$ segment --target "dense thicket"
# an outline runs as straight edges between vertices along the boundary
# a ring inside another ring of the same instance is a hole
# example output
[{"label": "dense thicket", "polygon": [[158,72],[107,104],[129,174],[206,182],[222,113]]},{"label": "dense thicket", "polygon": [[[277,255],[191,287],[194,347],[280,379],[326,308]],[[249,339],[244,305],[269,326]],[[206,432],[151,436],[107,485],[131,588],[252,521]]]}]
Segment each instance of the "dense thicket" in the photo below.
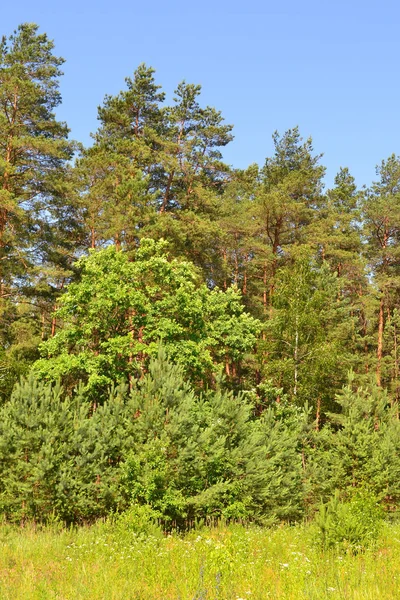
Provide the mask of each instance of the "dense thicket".
[{"label": "dense thicket", "polygon": [[357,489],[367,489],[392,510],[400,500],[399,472],[400,426],[387,405],[387,398],[380,388],[352,389],[352,379],[338,399],[344,411],[330,417],[328,424],[318,432],[310,428],[308,409],[296,409],[287,402],[271,405],[259,415],[254,400],[246,394],[223,390],[219,382],[214,390],[208,390],[199,395],[185,380],[183,367],[169,363],[162,348],[157,357],[150,360],[147,373],[140,379],[112,388],[99,406],[94,406],[81,386],[69,395],[57,384],[47,384],[32,377],[16,385],[10,399],[0,410],[0,513],[12,521],[61,519],[67,522],[82,522],[126,509],[134,503],[150,507],[153,515],[168,525],[186,526],[196,519],[226,518],[272,522],[277,519],[293,521],[308,513],[312,507],[340,490],[348,497]]},{"label": "dense thicket", "polygon": [[242,170],[224,164],[222,150],[232,139],[232,128],[215,108],[201,105],[201,86],[180,82],[171,104],[156,81],[154,70],[142,63],[126,81],[125,89],[98,108],[99,126],[88,149],[69,141],[67,125],[58,121],[54,112],[61,101],[59,85],[63,60],[53,55],[54,44],[32,24],[24,24],[0,45],[0,281],[1,509],[10,519],[39,518],[55,513],[67,521],[91,519],[135,502],[149,505],[164,520],[180,522],[207,516],[296,519],[335,491],[368,486],[390,509],[398,505],[400,289],[400,158],[394,154],[377,166],[377,180],[368,188],[359,188],[346,167],[340,170],[331,189],[324,189],[322,155],[314,152],[311,138],[304,140],[297,127],[273,135],[274,153],[261,164]]}]

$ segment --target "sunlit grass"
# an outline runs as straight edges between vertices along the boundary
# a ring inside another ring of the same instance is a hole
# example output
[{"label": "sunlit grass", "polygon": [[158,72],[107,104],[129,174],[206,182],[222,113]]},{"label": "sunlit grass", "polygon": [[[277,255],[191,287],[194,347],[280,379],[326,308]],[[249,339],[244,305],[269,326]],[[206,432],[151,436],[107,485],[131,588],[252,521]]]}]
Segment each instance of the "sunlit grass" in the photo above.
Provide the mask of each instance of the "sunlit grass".
[{"label": "sunlit grass", "polygon": [[400,526],[386,526],[376,550],[356,555],[321,552],[314,544],[310,527],[279,527],[275,529],[247,528],[240,526],[224,526],[193,531],[185,536],[152,535],[145,537],[105,525],[70,530],[51,528],[36,530],[32,527],[22,529],[5,526],[0,527],[0,600],[33,599],[153,600],[158,599],[184,600],[239,599],[262,600],[269,599],[333,599],[342,598],[358,600],[400,599]]}]

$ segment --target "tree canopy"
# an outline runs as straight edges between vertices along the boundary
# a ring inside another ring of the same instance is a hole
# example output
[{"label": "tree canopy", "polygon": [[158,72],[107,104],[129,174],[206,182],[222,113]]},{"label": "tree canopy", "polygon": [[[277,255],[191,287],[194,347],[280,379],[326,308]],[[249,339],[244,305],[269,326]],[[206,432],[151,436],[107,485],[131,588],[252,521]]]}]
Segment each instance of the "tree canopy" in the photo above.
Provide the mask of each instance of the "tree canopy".
[{"label": "tree canopy", "polygon": [[323,156],[297,126],[272,134],[273,152],[261,163],[240,169],[224,161],[224,150],[233,138],[233,128],[218,109],[203,103],[200,84],[179,81],[171,99],[158,84],[154,69],[144,63],[134,68],[116,95],[107,94],[97,112],[99,124],[88,147],[69,139],[68,125],[57,119],[63,59],[54,54],[54,43],[34,24],[24,23],[0,44],[0,512],[13,520],[48,518],[52,511],[68,522],[95,518],[134,505],[144,505],[165,522],[219,516],[259,520],[296,519],[339,491],[347,499],[358,488],[367,488],[390,511],[398,505],[400,358],[400,156],[392,154],[377,166],[376,181],[366,188],[342,166],[331,189],[325,188]]},{"label": "tree canopy", "polygon": [[229,375],[231,369],[240,370],[243,361],[255,344],[260,323],[244,311],[238,290],[233,288],[226,292],[216,289],[210,290],[200,279],[198,272],[190,262],[176,259],[169,260],[166,252],[167,242],[143,239],[132,260],[113,246],[92,253],[78,262],[81,273],[79,282],[70,284],[60,301],[57,317],[62,323],[59,331],[41,346],[43,358],[34,364],[34,373],[55,380],[60,378],[68,385],[75,385],[81,380],[86,382],[87,389],[93,393],[123,379],[130,379],[146,369],[148,358],[157,354],[158,343],[162,342],[169,357],[183,366],[188,377],[199,383],[205,383],[218,373],[219,366],[223,366]]}]

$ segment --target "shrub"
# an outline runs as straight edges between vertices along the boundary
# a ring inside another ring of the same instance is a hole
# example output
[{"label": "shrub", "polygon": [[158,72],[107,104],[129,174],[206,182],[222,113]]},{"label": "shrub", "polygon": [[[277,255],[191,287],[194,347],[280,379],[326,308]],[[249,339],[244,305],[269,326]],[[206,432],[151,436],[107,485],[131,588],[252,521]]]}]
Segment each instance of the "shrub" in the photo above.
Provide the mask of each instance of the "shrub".
[{"label": "shrub", "polygon": [[159,516],[157,512],[147,505],[132,504],[128,510],[122,513],[114,515],[109,519],[108,523],[110,524],[112,533],[117,533],[118,538],[132,535],[139,536],[145,536],[162,537],[162,531],[157,522]]},{"label": "shrub", "polygon": [[400,423],[385,391],[373,383],[363,388],[355,386],[354,375],[350,374],[349,383],[336,398],[339,411],[328,415],[329,421],[314,437],[314,448],[310,448],[308,464],[308,471],[314,500],[320,498],[326,501],[333,495],[335,490],[345,491],[351,488],[368,489],[383,503],[388,511],[392,511],[400,502]]},{"label": "shrub", "polygon": [[254,407],[243,395],[219,390],[206,392],[199,398],[186,383],[181,367],[169,364],[161,353],[157,361],[151,361],[148,373],[132,392],[128,410],[134,416],[134,444],[121,467],[123,491],[128,501],[150,506],[159,513],[166,527],[174,523],[180,526],[199,519],[242,519],[268,522],[283,519],[292,521],[301,516],[303,499],[301,457],[297,450],[299,434],[298,426],[286,427],[270,408],[261,418],[254,418]]},{"label": "shrub", "polygon": [[374,495],[364,491],[359,492],[347,501],[341,501],[338,491],[326,504],[321,505],[315,518],[317,543],[325,549],[335,548],[342,551],[359,552],[375,545],[379,535],[383,521],[384,512]]}]

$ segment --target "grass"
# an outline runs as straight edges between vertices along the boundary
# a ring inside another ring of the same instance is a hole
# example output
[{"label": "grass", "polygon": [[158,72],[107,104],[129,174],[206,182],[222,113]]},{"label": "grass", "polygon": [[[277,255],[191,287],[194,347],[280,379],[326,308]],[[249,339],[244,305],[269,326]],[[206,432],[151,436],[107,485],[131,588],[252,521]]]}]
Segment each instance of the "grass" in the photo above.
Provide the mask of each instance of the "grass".
[{"label": "grass", "polygon": [[18,528],[4,525],[0,527],[0,600],[42,600],[46,599],[69,600],[224,600],[309,599],[394,600],[400,597],[400,525],[386,525],[377,548],[358,555],[321,552],[312,542],[312,528],[283,526],[274,529],[248,528],[236,525],[197,530],[183,536],[164,536],[156,532],[147,536],[137,535],[116,525],[101,524],[91,527],[67,530],[55,526],[36,530],[32,527]]}]

